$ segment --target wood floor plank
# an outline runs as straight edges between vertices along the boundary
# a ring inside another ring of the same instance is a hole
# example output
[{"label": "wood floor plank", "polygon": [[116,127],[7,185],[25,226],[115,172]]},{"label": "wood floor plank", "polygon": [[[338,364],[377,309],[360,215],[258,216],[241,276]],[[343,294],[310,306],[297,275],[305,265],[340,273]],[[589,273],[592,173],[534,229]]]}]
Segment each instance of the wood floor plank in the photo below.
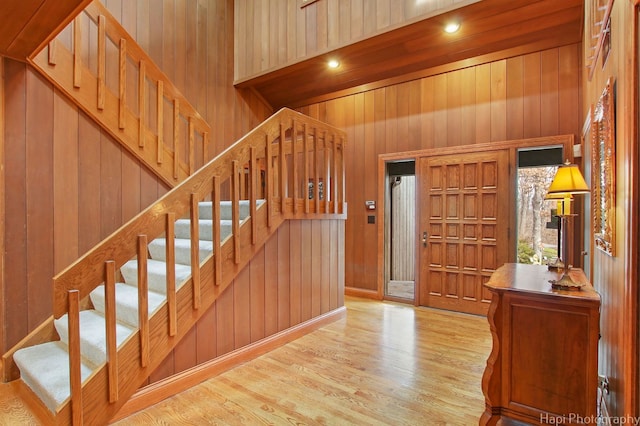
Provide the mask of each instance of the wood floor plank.
[{"label": "wood floor plank", "polygon": [[230,425],[283,424],[330,425],[334,424],[401,425],[431,424],[462,425],[476,425],[485,405],[479,383],[491,348],[491,338],[486,318],[407,305],[346,297],[347,316],[308,335],[120,421],[115,425],[191,425],[226,424]]}]

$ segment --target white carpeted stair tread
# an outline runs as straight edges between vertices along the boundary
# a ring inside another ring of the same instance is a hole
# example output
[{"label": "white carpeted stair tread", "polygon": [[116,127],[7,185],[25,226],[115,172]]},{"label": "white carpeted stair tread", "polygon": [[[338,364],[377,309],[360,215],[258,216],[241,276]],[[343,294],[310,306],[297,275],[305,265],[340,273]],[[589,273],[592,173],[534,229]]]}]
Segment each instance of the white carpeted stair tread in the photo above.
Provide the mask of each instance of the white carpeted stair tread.
[{"label": "white carpeted stair tread", "polygon": [[[136,287],[122,283],[117,283],[115,287],[116,299],[116,314],[117,320],[134,328],[138,328],[138,291]],[[104,284],[94,289],[90,294],[91,300],[96,310],[104,314],[105,310],[105,301]],[[148,300],[148,313],[150,317],[166,299],[165,295],[153,291],[149,291],[147,296]]]},{"label": "white carpeted stair tread", "polygon": [[[166,295],[166,263],[162,261],[158,261],[153,259],[148,259],[147,264],[148,289]],[[137,270],[137,260],[130,260],[121,267],[121,271],[126,283],[132,286],[137,286],[138,281]],[[177,263],[175,264],[176,290],[191,276],[191,266]]]},{"label": "white carpeted stair tread", "polygon": [[[70,395],[69,355],[66,345],[59,341],[53,341],[16,351],[13,357],[21,373],[22,379],[53,413],[59,406],[67,400]],[[81,377],[82,383],[90,376],[95,368],[89,361],[82,359],[81,364]]]},{"label": "white carpeted stair tread", "polygon": [[[179,239],[190,239],[190,219],[180,219],[175,222],[175,236]],[[213,220],[199,219],[199,235],[201,240],[213,241],[212,233],[213,233]],[[220,242],[224,241],[232,232],[232,220],[220,220]]]},{"label": "white carpeted stair tread", "polygon": [[[191,239],[176,238],[174,243],[175,247],[175,255],[176,263],[187,265],[191,264]],[[166,258],[166,238],[158,238],[149,243],[148,248],[152,259],[164,261]],[[199,240],[199,259],[202,263],[207,257],[213,253],[213,241]]]},{"label": "white carpeted stair tread", "polygon": [[[204,201],[199,203],[199,215],[200,219],[212,219],[212,201]],[[221,201],[220,208],[220,219],[225,220],[232,220],[232,201]],[[240,221],[244,220],[250,216],[250,200],[240,200],[239,205]],[[260,199],[256,201],[256,207],[258,208],[266,201],[264,200]]]},{"label": "white carpeted stair tread", "polygon": [[[85,310],[80,312],[80,337],[81,343],[80,347],[82,355],[96,365],[100,365],[106,362],[106,329],[105,325],[106,321],[102,313],[92,310]],[[66,314],[58,319],[54,320],[54,323],[62,342],[68,345],[68,315]],[[133,333],[134,329],[123,324],[116,323],[116,345],[119,346]]]}]

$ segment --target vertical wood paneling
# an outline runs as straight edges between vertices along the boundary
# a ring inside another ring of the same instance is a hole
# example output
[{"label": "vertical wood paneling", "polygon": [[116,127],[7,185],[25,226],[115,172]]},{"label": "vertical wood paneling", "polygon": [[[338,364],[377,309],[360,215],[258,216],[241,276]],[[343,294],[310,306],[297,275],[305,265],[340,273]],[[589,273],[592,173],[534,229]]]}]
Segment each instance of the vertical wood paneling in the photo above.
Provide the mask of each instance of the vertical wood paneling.
[{"label": "vertical wood paneling", "polygon": [[[3,58],[0,58],[0,166],[5,164],[5,71],[5,62]],[[4,194],[6,194],[5,167],[3,166],[0,169],[0,197],[0,265],[5,265],[5,198]],[[4,306],[5,302],[5,271],[4,266],[0,274],[0,323],[4,325],[5,317],[5,310]],[[0,327],[0,351],[6,352],[5,341],[5,327]]]},{"label": "vertical wood paneling", "polygon": [[[251,311],[250,307],[251,273],[251,268],[244,268],[238,275],[234,282],[234,291],[233,295],[234,299],[233,319],[234,341],[234,346],[236,349],[247,345],[251,342]],[[232,318],[228,318],[224,321],[229,323]]]},{"label": "vertical wood paneling", "polygon": [[462,112],[461,71],[454,71],[447,74],[447,92],[446,96],[447,102],[446,110],[447,122],[447,129],[448,145],[462,145],[462,134],[461,130],[462,126]]},{"label": "vertical wood paneling", "polygon": [[447,145],[448,128],[447,123],[447,107],[448,103],[447,96],[447,74],[442,74],[434,77],[434,99],[433,103],[434,107],[434,132],[433,147],[443,147]]},{"label": "vertical wood paneling", "polygon": [[533,53],[524,56],[524,115],[527,119],[524,122],[524,129],[523,133],[525,138],[534,137],[534,135],[540,135],[541,127],[541,99],[540,95],[541,89],[541,63],[540,53]]},{"label": "vertical wood paneling", "polygon": [[141,170],[139,162],[128,152],[124,151],[122,154],[122,198],[121,223],[125,223],[141,211]]},{"label": "vertical wood paneling", "polygon": [[322,313],[322,299],[321,301],[323,282],[321,273],[315,272],[316,271],[321,271],[322,261],[322,224],[318,221],[311,221],[311,271],[315,271],[311,275],[311,316],[316,317]]},{"label": "vertical wood paneling", "polygon": [[29,313],[27,291],[27,265],[26,228],[24,224],[26,213],[26,182],[25,178],[26,160],[25,140],[26,108],[26,66],[22,63],[2,59],[5,63],[4,71],[5,121],[5,143],[4,147],[5,165],[5,191],[2,195],[5,206],[4,228],[6,241],[12,244],[6,244],[3,275],[12,278],[5,281],[3,325],[11,323],[12,327],[4,327],[5,335],[3,346],[5,350],[11,347],[27,334],[29,325],[28,317]]},{"label": "vertical wood paneling", "polygon": [[[561,134],[571,133],[576,128],[581,126],[583,119],[580,113],[580,88],[582,83],[580,61],[580,52],[579,45],[570,45],[559,48],[558,104],[560,108],[558,120],[558,132]],[[579,79],[576,85],[576,77]]]},{"label": "vertical wood paneling", "polygon": [[84,253],[100,241],[102,237],[101,226],[96,225],[101,223],[101,210],[100,206],[101,188],[100,181],[101,169],[99,165],[101,161],[100,150],[100,128],[84,114],[79,114],[78,135],[80,142],[78,149],[79,153],[78,175],[82,177],[82,183],[78,189],[78,204],[80,208],[78,221],[79,251]]},{"label": "vertical wood paneling", "polygon": [[54,234],[54,270],[56,274],[75,260],[79,254],[78,243],[78,233],[79,209],[77,196],[79,183],[78,174],[78,113],[74,107],[56,91],[54,96],[53,143],[53,204],[60,207],[53,210]]},{"label": "vertical wood paneling", "polygon": [[302,268],[301,291],[301,320],[306,321],[312,317],[312,249],[311,228],[311,221],[301,221],[301,258]]},{"label": "vertical wood paneling", "polygon": [[506,66],[506,62],[504,60],[491,63],[491,141],[501,141],[506,140]]},{"label": "vertical wood paneling", "polygon": [[309,7],[304,10],[305,17],[306,31],[305,35],[306,37],[306,42],[305,51],[314,51],[318,49],[318,38],[317,29],[318,15],[317,11],[318,7]]},{"label": "vertical wood paneling", "polygon": [[277,274],[278,278],[277,291],[277,327],[278,331],[284,330],[290,326],[290,306],[291,302],[290,293],[291,288],[290,281],[290,265],[291,261],[290,256],[290,234],[289,223],[283,223],[278,230],[277,237],[278,242],[277,247]]},{"label": "vertical wood paneling", "polygon": [[267,241],[264,248],[265,254],[265,299],[264,303],[265,315],[265,335],[270,335],[278,331],[278,261],[277,257],[278,249],[278,238],[272,238]]},{"label": "vertical wood paneling", "polygon": [[524,122],[524,88],[523,84],[524,68],[524,63],[522,55],[517,57],[506,59],[506,70],[508,78],[506,87],[507,105],[507,139],[522,139],[524,136],[523,132]]},{"label": "vertical wood paneling", "polygon": [[196,363],[200,364],[216,357],[217,351],[216,321],[217,317],[216,305],[215,304],[205,312],[198,322],[195,328],[197,333],[198,343],[196,347]]},{"label": "vertical wood paneling", "polygon": [[[364,208],[364,200],[377,200],[377,155],[419,149],[456,146],[567,133],[581,134],[581,121],[575,118],[576,103],[580,100],[580,79],[575,76],[579,69],[579,45],[574,45],[479,65],[359,93],[299,108],[347,131],[347,200],[350,205],[346,226],[345,253],[345,271],[347,285],[361,289],[377,290],[378,254],[373,250],[362,250],[362,247],[375,247],[377,243],[377,227],[365,223],[369,213]],[[376,220],[384,220],[382,211],[375,211]],[[542,57],[548,60],[543,68]],[[375,2],[377,7],[386,2]]]},{"label": "vertical wood paneling", "polygon": [[491,141],[491,79],[490,64],[483,64],[476,67],[476,134],[475,143],[484,143]]},{"label": "vertical wood paneling", "polygon": [[27,183],[26,190],[26,228],[27,254],[26,258],[29,319],[29,328],[33,329],[49,316],[51,311],[52,295],[51,279],[54,271],[53,230],[53,214],[49,207],[53,205],[53,183],[51,178],[53,170],[53,91],[50,85],[31,69],[27,69],[26,84],[27,88],[26,107],[26,162],[25,179]]},{"label": "vertical wood paneling", "polygon": [[174,351],[174,371],[184,371],[197,365],[198,346],[197,331],[197,327],[192,327],[181,340],[179,345],[177,345]]},{"label": "vertical wood paneling", "polygon": [[544,108],[541,108],[541,131],[542,135],[553,135],[557,134],[558,130],[559,106],[558,102],[559,64],[558,49],[541,52],[541,102]]},{"label": "vertical wood paneling", "polygon": [[343,305],[344,279],[344,220],[296,220],[284,223],[253,258],[190,332],[176,347],[172,353],[151,376],[151,383],[199,364],[274,334],[281,330]]},{"label": "vertical wood paneling", "polygon": [[171,352],[162,362],[152,373],[149,378],[151,383],[164,379],[171,376],[174,369],[174,352]]},{"label": "vertical wood paneling", "polygon": [[421,123],[421,84],[420,80],[415,80],[407,83],[409,93],[408,104],[408,121],[407,150],[415,150],[420,149],[422,136],[421,133],[422,128]]},{"label": "vertical wood paneling", "polygon": [[339,279],[338,273],[339,265],[343,263],[339,261],[338,254],[340,248],[338,248],[338,225],[337,221],[332,221],[328,224],[330,228],[328,233],[330,239],[328,248],[329,252],[329,256],[328,260],[329,264],[329,271],[328,269],[329,277],[329,289],[328,287],[329,295],[329,310],[335,309],[343,305],[338,305]]},{"label": "vertical wood paneling", "polygon": [[101,236],[106,236],[114,231],[121,225],[122,187],[121,148],[113,143],[112,139],[107,135],[102,132],[100,140],[100,156],[102,165],[101,167],[100,184],[101,190],[100,194],[101,226]]},{"label": "vertical wood paneling", "polygon": [[466,145],[471,143],[475,140],[476,126],[476,113],[475,109],[476,103],[476,76],[475,69],[471,68],[466,68],[461,71],[461,144]]},{"label": "vertical wood paneling", "polygon": [[319,223],[321,227],[320,261],[320,281],[321,285],[320,294],[320,305],[321,313],[325,313],[330,310],[331,296],[331,276],[330,253],[332,249],[330,246],[331,238],[330,233],[331,229],[330,226],[331,222],[327,221],[313,221]]},{"label": "vertical wood paneling", "polygon": [[[397,121],[396,119],[397,126],[396,143],[395,150],[400,151],[405,151],[409,150],[409,116],[408,118],[410,96],[409,87],[409,83],[404,83],[399,85],[398,85],[396,113],[397,111]],[[362,152],[362,149],[357,149],[357,152]]]},{"label": "vertical wood paneling", "polygon": [[289,309],[290,309],[289,316],[291,326],[298,324],[302,321],[302,255],[301,251],[302,243],[302,228],[301,221],[291,221],[289,224],[289,273],[289,302],[290,300]]},{"label": "vertical wood paneling", "polygon": [[[425,78],[421,80],[421,128],[422,126],[421,133],[422,138],[420,146],[421,149],[433,148],[434,132],[434,78]],[[383,118],[376,114],[376,122],[383,121]]]},{"label": "vertical wood paneling", "polygon": [[234,289],[235,283],[232,283],[219,297],[216,301],[216,330],[217,344],[216,351],[218,356],[223,355],[235,349],[233,320],[234,316]]},{"label": "vertical wood paneling", "polygon": [[253,258],[250,265],[251,277],[250,303],[251,319],[251,323],[250,327],[251,333],[251,342],[257,341],[265,337],[265,252],[263,247]]}]

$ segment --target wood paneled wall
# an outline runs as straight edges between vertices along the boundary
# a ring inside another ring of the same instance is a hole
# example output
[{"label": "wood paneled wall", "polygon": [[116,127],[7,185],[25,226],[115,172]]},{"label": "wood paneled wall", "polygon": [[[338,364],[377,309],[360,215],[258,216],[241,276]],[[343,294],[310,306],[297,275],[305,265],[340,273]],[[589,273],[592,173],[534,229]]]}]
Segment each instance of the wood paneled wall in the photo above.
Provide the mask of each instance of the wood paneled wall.
[{"label": "wood paneled wall", "polygon": [[[367,223],[367,216],[373,213],[365,209],[365,200],[376,200],[379,206],[377,182],[377,158],[379,154],[564,134],[581,134],[582,116],[580,109],[581,46],[575,44],[452,71],[306,106],[298,109],[304,113],[346,130],[348,134],[348,144],[346,150],[347,172],[347,200],[349,204],[349,215],[346,225],[346,287],[377,291],[378,254],[374,248],[378,242],[377,225]],[[376,210],[377,221],[384,220],[382,211]]]},{"label": "wood paneled wall", "polygon": [[[609,78],[613,77],[615,81],[616,141],[616,236],[615,258],[597,249],[592,253],[593,269],[592,282],[602,297],[601,318],[601,337],[599,357],[599,373],[609,377],[610,393],[606,398],[610,416],[638,415],[640,409],[638,381],[638,254],[638,185],[638,87],[637,64],[638,54],[637,1],[614,1],[611,16],[611,51],[606,64],[602,67],[602,57],[598,58],[593,78],[588,81],[586,69],[583,71],[585,86],[582,108],[585,118],[591,106],[597,102]],[[590,8],[584,25],[591,23]],[[585,48],[585,58],[593,53]],[[589,45],[585,39],[585,46]]]},{"label": "wood paneled wall", "polygon": [[344,302],[344,220],[291,220],[283,223],[278,230],[238,276],[230,286],[152,375],[148,381],[152,383],[257,341],[293,326],[343,306]]},{"label": "wood paneled wall", "polygon": [[[52,293],[51,282],[53,276],[98,242],[166,192],[167,188],[148,170],[30,67],[22,63],[0,58],[4,66],[5,130],[4,161],[6,188],[2,195],[7,211],[3,216],[6,248],[4,253],[2,323],[5,333],[0,345],[2,354],[51,314]],[[229,0],[207,1],[169,0],[158,2],[147,0],[107,0],[106,5],[180,89],[212,126],[209,152],[216,155],[272,113],[255,95],[238,91],[232,87],[233,45],[233,2]]]},{"label": "wood paneled wall", "polygon": [[[238,37],[235,48],[235,80],[251,77],[269,69],[279,68],[285,65],[326,52],[381,33],[413,21],[476,2],[476,0],[403,1],[391,0],[319,0],[301,8],[299,0],[272,0],[268,1],[239,0],[235,2],[235,21]],[[269,30],[277,27],[277,31]]]}]

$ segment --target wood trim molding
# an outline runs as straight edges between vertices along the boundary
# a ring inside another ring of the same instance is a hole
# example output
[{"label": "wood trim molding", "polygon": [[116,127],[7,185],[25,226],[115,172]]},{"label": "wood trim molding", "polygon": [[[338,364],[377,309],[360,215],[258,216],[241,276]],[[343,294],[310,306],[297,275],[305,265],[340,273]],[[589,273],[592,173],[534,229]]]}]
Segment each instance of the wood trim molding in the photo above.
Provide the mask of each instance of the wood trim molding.
[{"label": "wood trim molding", "polygon": [[[5,291],[4,286],[4,273],[5,269],[4,264],[5,242],[5,163],[5,128],[4,124],[5,120],[5,96],[4,89],[5,85],[4,68],[5,58],[0,55],[0,318],[4,319],[4,305],[5,307],[4,295]],[[4,320],[0,321],[0,354],[5,352],[5,345]],[[0,371],[0,377],[4,377],[4,371]],[[4,370],[4,362],[1,369]]]},{"label": "wood trim molding", "polygon": [[376,300],[382,300],[379,291],[375,290],[364,289],[353,287],[345,287],[345,295],[348,296],[357,297]]},{"label": "wood trim molding", "polygon": [[343,306],[332,311],[326,313],[242,348],[238,349],[161,381],[152,384],[141,389],[126,402],[112,421],[117,421],[157,403],[171,396],[188,389],[203,381],[220,374],[299,338],[325,325],[346,317],[346,307]]}]

